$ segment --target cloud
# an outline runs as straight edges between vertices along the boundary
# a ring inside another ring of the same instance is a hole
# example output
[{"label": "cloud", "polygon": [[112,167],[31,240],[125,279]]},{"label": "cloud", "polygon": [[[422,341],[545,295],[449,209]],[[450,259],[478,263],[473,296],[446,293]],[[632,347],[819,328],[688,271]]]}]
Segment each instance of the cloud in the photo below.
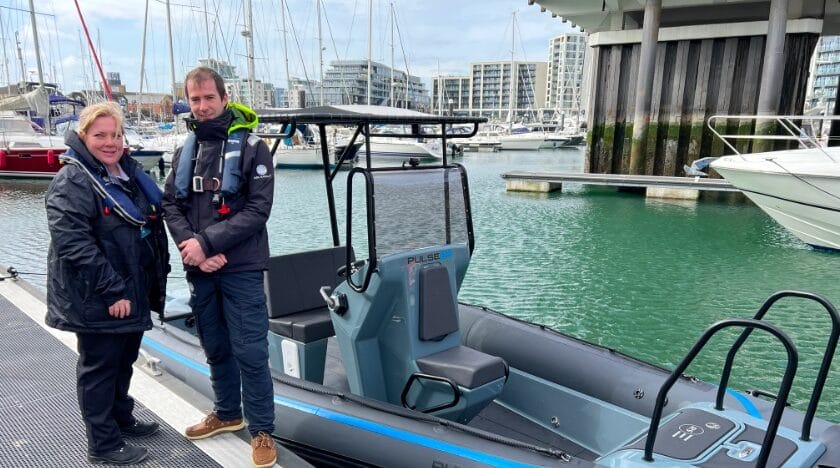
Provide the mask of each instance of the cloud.
[{"label": "cloud", "polygon": [[[393,0],[398,20],[400,40],[394,45],[396,67],[404,68],[403,48],[408,58],[410,73],[428,78],[437,74],[438,62],[442,73],[467,74],[469,62],[509,59],[511,13],[517,9],[517,60],[547,60],[548,38],[569,29],[568,25],[539,12],[539,8],[514,0]],[[225,0],[178,0],[171,3],[176,82],[208,52],[205,20],[211,36],[211,54],[234,65],[240,74],[247,74],[242,3]],[[145,0],[81,0],[81,4],[93,41],[100,45],[106,71],[119,73],[130,91],[139,88]],[[90,63],[90,52],[85,40],[80,41],[81,25],[73,2],[68,0],[38,1],[39,11],[55,16],[38,20],[42,48],[68,92],[93,79],[89,65],[83,69],[82,63]],[[322,31],[325,63],[338,59],[366,60],[368,45],[368,0],[323,0]],[[256,78],[283,84],[286,75],[279,0],[253,0]],[[286,0],[297,36],[293,37],[288,25],[289,74],[301,77],[305,72],[311,79],[318,76],[317,23],[314,0]],[[146,73],[150,90],[164,92],[171,90],[170,58],[163,0],[151,0],[149,6],[149,20],[146,41]],[[389,19],[390,0],[374,0],[373,59],[389,65],[391,52]],[[13,18],[4,15],[4,22],[10,22],[25,35],[29,30],[28,15],[21,13]],[[27,66],[34,63],[34,49],[29,35],[26,40]],[[203,12],[205,3],[210,11]]]}]

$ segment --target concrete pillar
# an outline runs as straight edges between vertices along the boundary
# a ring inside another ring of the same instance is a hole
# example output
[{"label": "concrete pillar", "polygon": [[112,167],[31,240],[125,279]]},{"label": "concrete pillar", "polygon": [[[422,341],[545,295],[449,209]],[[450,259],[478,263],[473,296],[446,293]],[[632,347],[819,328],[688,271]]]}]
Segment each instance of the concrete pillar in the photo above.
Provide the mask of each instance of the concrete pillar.
[{"label": "concrete pillar", "polygon": [[560,190],[562,190],[562,183],[556,182],[515,179],[509,179],[505,181],[506,187],[506,191],[521,192],[525,192],[548,193]]},{"label": "concrete pillar", "polygon": [[697,200],[699,197],[700,191],[696,189],[687,189],[658,187],[646,187],[646,198],[649,198],[683,200]]},{"label": "concrete pillar", "polygon": [[646,0],[643,24],[641,48],[640,53],[639,71],[636,80],[635,109],[633,121],[632,142],[631,146],[629,170],[629,174],[644,174],[645,158],[648,128],[650,117],[651,99],[654,76],[657,44],[661,12],[662,0]]},{"label": "concrete pillar", "polygon": [[[763,65],[757,108],[757,115],[773,115],[778,114],[778,108],[784,69],[784,49],[786,32],[788,5],[788,0],[771,0],[767,34],[765,45]],[[776,121],[771,120],[759,120],[756,124],[756,134],[760,135],[773,133]],[[773,142],[769,140],[758,140],[754,146],[754,151],[758,152],[772,150]]]}]

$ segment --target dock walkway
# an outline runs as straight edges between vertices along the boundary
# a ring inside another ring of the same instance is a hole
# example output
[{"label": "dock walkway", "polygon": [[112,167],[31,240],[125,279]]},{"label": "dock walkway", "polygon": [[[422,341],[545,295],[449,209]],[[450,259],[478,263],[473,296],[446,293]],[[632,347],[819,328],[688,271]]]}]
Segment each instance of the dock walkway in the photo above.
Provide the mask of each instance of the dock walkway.
[{"label": "dock walkway", "polygon": [[675,198],[697,198],[699,191],[734,192],[741,192],[726,180],[709,178],[610,174],[588,173],[550,172],[535,172],[513,171],[502,174],[508,191],[550,192],[562,189],[562,183],[577,183],[587,185],[621,187],[646,189],[648,197]]},{"label": "dock walkway", "polygon": [[[43,323],[46,307],[41,294],[24,283],[5,279],[0,282],[0,362],[0,467],[86,467],[86,435],[77,403],[75,371],[76,366],[75,335],[46,327]],[[131,443],[148,448],[151,456],[142,464],[147,467],[252,467],[249,443],[232,433],[194,442],[186,438],[177,430],[202,418],[212,404],[205,398],[186,389],[179,389],[143,371],[136,365],[130,393],[136,401],[134,414],[143,419],[160,422],[161,430],[155,435],[140,439],[132,439]],[[278,463],[282,466],[311,466],[278,444]]]}]

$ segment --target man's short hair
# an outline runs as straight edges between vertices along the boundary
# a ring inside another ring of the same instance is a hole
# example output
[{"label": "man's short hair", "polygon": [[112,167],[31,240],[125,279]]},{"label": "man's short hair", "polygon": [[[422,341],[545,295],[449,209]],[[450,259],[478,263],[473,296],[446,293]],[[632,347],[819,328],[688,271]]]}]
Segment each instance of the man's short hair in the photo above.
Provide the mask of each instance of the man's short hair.
[{"label": "man's short hair", "polygon": [[185,76],[184,85],[185,96],[189,98],[187,87],[188,83],[191,81],[198,84],[211,79],[215,82],[218,93],[220,98],[224,98],[226,95],[224,80],[216,71],[208,67],[199,66],[193,69]]}]

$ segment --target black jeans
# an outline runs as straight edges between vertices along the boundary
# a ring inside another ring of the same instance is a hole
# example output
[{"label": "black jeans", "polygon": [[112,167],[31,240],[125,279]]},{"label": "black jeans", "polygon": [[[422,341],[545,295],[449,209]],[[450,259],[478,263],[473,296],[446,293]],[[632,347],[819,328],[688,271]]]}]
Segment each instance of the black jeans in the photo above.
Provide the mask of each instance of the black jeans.
[{"label": "black jeans", "polygon": [[89,454],[100,455],[122,447],[124,443],[119,428],[131,425],[135,422],[133,415],[134,401],[128,394],[133,369],[132,364],[137,359],[143,332],[119,334],[95,333],[77,333],[77,345],[79,356],[77,367],[77,392],[80,410],[86,429]]}]

